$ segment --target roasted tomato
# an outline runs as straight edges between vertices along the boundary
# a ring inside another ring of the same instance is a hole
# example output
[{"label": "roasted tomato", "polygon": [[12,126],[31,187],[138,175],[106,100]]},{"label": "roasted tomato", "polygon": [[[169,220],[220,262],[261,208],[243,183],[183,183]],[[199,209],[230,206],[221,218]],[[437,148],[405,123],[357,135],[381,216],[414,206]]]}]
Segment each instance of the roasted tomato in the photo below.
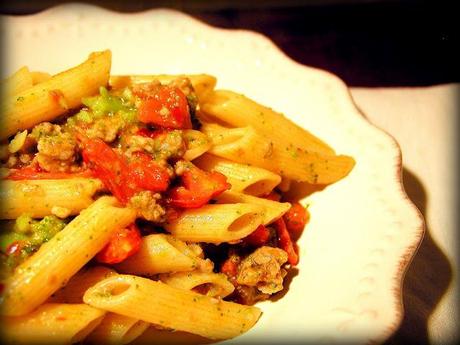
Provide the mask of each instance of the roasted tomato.
[{"label": "roasted tomato", "polygon": [[262,223],[258,228],[249,235],[243,239],[243,242],[251,245],[259,247],[265,245],[268,241],[270,238],[270,232]]},{"label": "roasted tomato", "polygon": [[288,211],[283,217],[286,224],[287,229],[289,232],[291,237],[295,242],[299,238],[303,231],[305,226],[309,219],[309,214],[305,207],[303,207],[299,202],[294,202],[291,207]]},{"label": "roasted tomato", "polygon": [[146,87],[138,91],[134,90],[134,94],[138,96],[141,100],[138,109],[138,117],[141,122],[163,128],[178,129],[188,129],[192,128],[190,113],[188,103],[185,95],[179,88],[161,85],[156,85],[148,88]]},{"label": "roasted tomato", "polygon": [[5,179],[16,180],[28,180],[51,179],[66,179],[76,177],[91,177],[91,171],[87,170],[81,172],[75,173],[53,172],[49,172],[42,170],[38,165],[32,164],[28,166],[20,169],[11,169],[9,175],[5,177]]},{"label": "roasted tomato", "polygon": [[120,230],[115,233],[112,237],[110,241],[96,256],[96,260],[101,263],[112,264],[120,263],[130,256],[134,254],[139,250],[141,242],[141,237],[140,232],[136,225],[133,224],[128,227]]},{"label": "roasted tomato", "polygon": [[169,184],[169,176],[165,168],[161,167],[146,154],[139,153],[134,157],[132,161],[128,162],[126,158],[118,153],[100,139],[86,139],[81,140],[83,146],[82,153],[85,162],[93,173],[94,176],[102,180],[107,189],[121,202],[125,203],[135,194],[143,190],[149,190],[155,192],[165,191]]},{"label": "roasted tomato", "polygon": [[172,206],[182,208],[198,208],[209,202],[212,198],[217,196],[231,187],[223,174],[216,172],[206,172],[189,163],[189,167],[181,176],[182,185],[171,189],[169,196],[169,202]]},{"label": "roasted tomato", "polygon": [[296,251],[295,245],[292,241],[289,233],[287,230],[286,225],[283,218],[281,217],[273,223],[276,229],[278,238],[278,246],[285,251],[288,255],[288,262],[292,265],[297,265],[299,259],[298,255]]}]

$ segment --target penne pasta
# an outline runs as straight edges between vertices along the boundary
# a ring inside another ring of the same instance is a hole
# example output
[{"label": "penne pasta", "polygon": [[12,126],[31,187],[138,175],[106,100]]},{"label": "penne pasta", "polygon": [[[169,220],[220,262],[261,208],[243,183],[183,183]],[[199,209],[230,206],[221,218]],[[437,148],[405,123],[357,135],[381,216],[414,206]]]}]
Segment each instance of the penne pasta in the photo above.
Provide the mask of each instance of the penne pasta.
[{"label": "penne pasta", "polygon": [[164,227],[177,238],[185,241],[196,242],[221,243],[222,242],[235,242],[245,237],[255,230],[263,221],[264,215],[264,208],[258,205],[243,203],[236,204],[214,205],[207,205],[197,209],[189,209],[182,212],[178,218],[172,221],[165,223]]},{"label": "penne pasta", "polygon": [[287,202],[282,203],[264,198],[260,198],[242,193],[227,191],[217,197],[217,203],[220,204],[247,203],[261,206],[264,208],[263,217],[263,224],[266,225],[270,224],[277,219],[284,215],[290,208],[291,204]]},{"label": "penne pasta", "polygon": [[141,275],[152,275],[160,273],[174,272],[191,271],[198,268],[204,270],[212,269],[211,263],[198,256],[195,250],[182,241],[170,235],[162,234],[153,234],[144,237],[139,250],[133,255],[115,266],[118,272]]},{"label": "penne pasta", "polygon": [[160,280],[167,285],[177,288],[196,292],[207,296],[224,298],[229,295],[234,291],[234,287],[232,283],[230,283],[226,275],[221,273],[193,271],[191,272],[181,272],[169,274],[164,274],[160,276]]},{"label": "penne pasta", "polygon": [[128,275],[120,275],[103,280],[88,290],[84,296],[85,303],[100,309],[109,311],[145,321],[163,327],[189,332],[213,339],[225,339],[232,338],[246,331],[253,326],[262,312],[257,308],[224,301],[192,292],[171,287],[163,283]]},{"label": "penne pasta", "polygon": [[166,84],[178,78],[188,78],[190,81],[200,102],[206,100],[212,92],[218,80],[213,76],[205,74],[183,74],[181,75],[141,75],[119,76],[111,76],[109,83],[113,88],[122,88],[134,84],[151,82],[157,80],[164,84]]},{"label": "penne pasta", "polygon": [[309,214],[297,198],[289,198],[300,184],[318,190],[347,176],[355,164],[354,158],[338,154],[320,139],[271,109],[231,91],[215,90],[217,79],[208,74],[180,75],[130,75],[110,76],[111,51],[92,53],[82,64],[55,75],[22,68],[1,83],[0,170],[0,215],[4,228],[1,234],[0,321],[4,322],[7,343],[20,344],[82,343],[87,344],[128,344],[203,343],[236,337],[254,327],[262,311],[253,305],[282,290],[288,271],[300,261],[296,243],[309,219]]},{"label": "penne pasta", "polygon": [[240,192],[257,196],[269,194],[281,181],[281,177],[273,172],[260,168],[243,164],[236,163],[223,158],[206,153],[194,161],[194,164],[205,171],[216,171],[221,173],[227,177],[227,181],[231,184],[231,191]]},{"label": "penne pasta", "polygon": [[133,345],[197,345],[210,344],[214,342],[213,340],[196,335],[191,333],[173,330],[164,329],[160,329],[153,326],[150,326],[141,336],[134,340]]},{"label": "penne pasta", "polygon": [[66,285],[54,293],[47,301],[49,303],[69,303],[74,304],[83,303],[83,296],[87,289],[94,285],[98,282],[117,273],[112,269],[102,266],[94,266],[94,267],[83,269],[70,278]]},{"label": "penne pasta", "polygon": [[0,219],[15,219],[25,212],[32,217],[39,218],[54,214],[58,215],[63,212],[65,216],[77,214],[95,201],[92,198],[95,193],[103,188],[101,181],[97,179],[79,178],[73,178],[71,179],[41,180],[22,180],[18,181],[8,180],[0,180]]},{"label": "penne pasta", "polygon": [[252,127],[235,128],[230,129],[214,124],[203,125],[202,130],[206,133],[213,143],[213,147],[209,151],[210,153],[236,162],[254,165],[269,170],[286,178],[306,182],[313,184],[327,184],[335,182],[346,176],[351,170],[355,163],[351,157],[347,156],[325,155],[283,142],[276,142],[260,134]]},{"label": "penne pasta", "polygon": [[94,308],[85,304],[62,304],[48,303],[40,306],[32,312],[26,315],[14,317],[2,317],[2,340],[7,344],[35,344],[39,345],[48,344],[68,344],[80,342],[101,322],[106,312],[102,310]]},{"label": "penne pasta", "polygon": [[287,146],[292,145],[307,149],[307,150],[328,155],[335,155],[334,150],[321,140],[304,129],[285,118],[283,114],[279,113],[252,100],[240,94],[231,91],[223,90],[217,90],[212,92],[201,108],[204,113],[211,118],[235,127],[242,127],[251,126],[260,134],[268,137],[275,142],[286,143]]},{"label": "penne pasta", "polygon": [[0,128],[0,141],[15,133],[19,130],[27,129],[43,121],[49,121],[82,104],[81,101],[82,97],[94,95],[98,91],[99,87],[107,84],[111,65],[111,54],[109,50],[104,52],[94,53],[89,56],[88,60],[78,66],[56,75],[49,79],[11,97],[2,104],[0,110],[2,114],[2,125]]},{"label": "penne pasta", "polygon": [[92,344],[103,345],[107,344],[120,345],[131,343],[143,333],[150,325],[149,323],[136,319],[130,317],[109,312],[104,317],[102,321],[89,335],[84,341]]},{"label": "penne pasta", "polygon": [[90,260],[97,253],[104,247],[115,231],[125,227],[134,221],[135,214],[133,210],[116,207],[117,203],[114,197],[101,197],[66,226],[62,231],[40,247],[41,248],[27,260],[16,268],[13,275],[7,279],[0,307],[0,312],[5,315],[12,316],[24,315],[31,311],[45,301],[56,291],[61,287]]},{"label": "penne pasta", "polygon": [[32,78],[32,82],[34,86],[35,85],[43,82],[48,80],[52,77],[49,73],[36,71],[31,71],[33,72],[30,72]]},{"label": "penne pasta", "polygon": [[0,87],[2,104],[7,99],[13,97],[18,94],[32,87],[33,85],[33,79],[31,73],[27,67],[22,67],[12,75],[5,79],[0,82]]},{"label": "penne pasta", "polygon": [[186,151],[183,157],[185,159],[191,161],[202,155],[211,148],[211,142],[205,134],[199,131],[195,130],[183,130],[183,136],[185,143],[186,147]]}]

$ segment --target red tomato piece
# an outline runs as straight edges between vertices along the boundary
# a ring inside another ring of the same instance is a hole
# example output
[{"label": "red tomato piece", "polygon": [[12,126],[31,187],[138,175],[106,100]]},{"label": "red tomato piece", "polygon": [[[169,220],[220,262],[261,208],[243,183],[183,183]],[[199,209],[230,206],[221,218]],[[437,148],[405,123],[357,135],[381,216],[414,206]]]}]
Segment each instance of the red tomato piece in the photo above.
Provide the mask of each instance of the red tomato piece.
[{"label": "red tomato piece", "polygon": [[24,246],[24,242],[22,241],[15,241],[8,245],[8,246],[6,249],[6,255],[19,255]]},{"label": "red tomato piece", "polygon": [[165,191],[168,187],[170,178],[165,168],[162,167],[146,154],[142,153],[137,153],[132,161],[128,164],[129,168],[129,173],[130,179],[135,185],[141,189],[159,192]]},{"label": "red tomato piece", "polygon": [[82,139],[83,147],[82,151],[83,159],[95,176],[101,180],[109,191],[119,200],[123,203],[127,203],[130,198],[135,194],[143,190],[147,190],[157,192],[165,191],[168,187],[170,178],[165,168],[160,166],[146,154],[140,153],[135,156],[131,162],[127,162],[126,158],[119,154],[108,145],[100,139]]},{"label": "red tomato piece", "polygon": [[65,179],[77,177],[91,177],[91,171],[87,170],[81,172],[75,173],[52,172],[48,172],[44,171],[37,165],[30,165],[20,169],[12,169],[9,174],[5,179],[16,180],[29,180],[52,179]]},{"label": "red tomato piece", "polygon": [[294,202],[291,207],[288,211],[283,217],[286,224],[287,229],[289,232],[293,240],[297,240],[303,232],[305,226],[309,219],[309,214],[305,207],[303,207],[299,202]]},{"label": "red tomato piece", "polygon": [[130,256],[134,254],[139,250],[142,240],[140,232],[136,225],[134,223],[128,227],[120,230],[115,233],[112,237],[110,241],[96,256],[96,260],[101,263],[112,264],[120,263]]},{"label": "red tomato piece", "polygon": [[279,247],[285,251],[288,255],[288,262],[292,265],[297,265],[299,258],[294,245],[287,230],[286,225],[283,218],[281,217],[273,223],[277,231]]},{"label": "red tomato piece", "polygon": [[222,264],[221,269],[221,273],[223,273],[227,275],[227,276],[231,278],[235,278],[237,276],[238,272],[238,263],[231,257],[230,257]]},{"label": "red tomato piece", "polygon": [[126,160],[122,157],[101,139],[89,139],[85,138],[83,141],[83,146],[82,154],[84,162],[85,162],[96,177],[102,180],[107,189],[119,200],[125,204],[136,192],[135,186],[129,183],[128,170],[128,166]]},{"label": "red tomato piece", "polygon": [[216,172],[206,172],[192,165],[189,169],[182,174],[181,178],[182,182],[182,186],[171,189],[169,196],[169,201],[172,206],[182,208],[198,208],[208,203],[210,199],[217,196],[231,187],[223,174]]},{"label": "red tomato piece", "polygon": [[192,128],[191,120],[188,103],[185,94],[179,89],[174,87],[159,85],[155,86],[146,91],[146,89],[137,94],[142,100],[138,109],[138,117],[141,122],[148,124],[152,124],[162,128],[183,129],[187,129]]},{"label": "red tomato piece", "polygon": [[270,237],[270,233],[268,229],[262,224],[258,226],[258,228],[249,235],[243,239],[243,243],[244,242],[251,245],[259,247],[262,246],[267,243]]},{"label": "red tomato piece", "polygon": [[268,194],[269,195],[264,196],[265,199],[269,199],[270,200],[279,202],[281,199],[281,195],[278,193],[274,191],[273,191]]}]

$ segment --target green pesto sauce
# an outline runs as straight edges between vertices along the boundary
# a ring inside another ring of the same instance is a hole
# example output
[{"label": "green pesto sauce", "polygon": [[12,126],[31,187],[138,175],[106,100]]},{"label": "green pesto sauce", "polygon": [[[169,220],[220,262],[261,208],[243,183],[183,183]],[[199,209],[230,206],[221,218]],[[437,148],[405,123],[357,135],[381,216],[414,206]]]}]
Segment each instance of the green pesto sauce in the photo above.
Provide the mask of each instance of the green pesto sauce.
[{"label": "green pesto sauce", "polygon": [[[25,260],[33,253],[38,250],[43,243],[47,242],[52,238],[66,226],[66,222],[53,215],[44,217],[41,221],[32,219],[29,215],[20,215],[12,227],[0,235],[1,267],[2,275],[12,273],[15,267]],[[8,248],[16,242],[20,243],[18,252],[13,254],[7,255]]]},{"label": "green pesto sauce", "polygon": [[96,96],[83,98],[82,102],[86,107],[81,110],[75,115],[69,118],[67,122],[70,126],[74,125],[79,122],[91,123],[98,119],[108,116],[120,116],[126,124],[134,123],[137,119],[137,110],[134,104],[133,97],[131,91],[127,88],[119,95],[113,94],[104,87],[100,87],[99,94]]}]

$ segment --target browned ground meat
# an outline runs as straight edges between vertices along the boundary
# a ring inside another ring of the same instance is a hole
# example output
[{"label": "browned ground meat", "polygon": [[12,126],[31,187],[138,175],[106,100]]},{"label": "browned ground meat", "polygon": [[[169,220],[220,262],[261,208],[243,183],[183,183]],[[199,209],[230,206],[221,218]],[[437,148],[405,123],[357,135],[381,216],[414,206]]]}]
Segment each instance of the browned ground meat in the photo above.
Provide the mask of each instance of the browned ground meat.
[{"label": "browned ground meat", "polygon": [[156,202],[162,197],[159,193],[155,193],[148,191],[143,191],[134,195],[129,201],[128,206],[136,210],[139,216],[147,220],[155,222],[160,222],[164,221],[165,211],[163,207]]},{"label": "browned ground meat", "polygon": [[182,131],[178,130],[173,130],[164,135],[160,135],[154,139],[147,137],[136,135],[132,135],[126,138],[126,140],[124,144],[126,149],[125,154],[130,155],[135,152],[146,152],[152,154],[155,160],[160,161],[165,161],[171,158],[181,158],[185,152],[185,143],[182,136]]},{"label": "browned ground meat", "polygon": [[262,292],[268,294],[272,294],[282,290],[283,288],[283,279],[287,271],[280,267],[287,261],[287,253],[281,249],[265,246],[259,248],[242,260],[239,266],[236,281],[239,285],[253,286]]},{"label": "browned ground meat", "polygon": [[50,123],[42,123],[35,127],[31,135],[37,142],[37,148],[38,152],[35,158],[43,170],[55,172],[68,172],[73,171],[78,168],[75,166],[76,150],[76,141],[73,135],[67,132],[62,131],[62,128],[58,125],[54,125]]},{"label": "browned ground meat", "polygon": [[189,96],[193,94],[194,94],[194,92],[193,87],[189,78],[183,77],[179,77],[170,82],[169,85],[175,87],[179,88],[184,94],[185,96]]},{"label": "browned ground meat", "polygon": [[123,120],[120,116],[107,116],[96,120],[86,129],[84,131],[85,135],[91,138],[99,138],[106,142],[110,143],[114,141],[117,137],[117,136],[123,128],[125,124]]}]

